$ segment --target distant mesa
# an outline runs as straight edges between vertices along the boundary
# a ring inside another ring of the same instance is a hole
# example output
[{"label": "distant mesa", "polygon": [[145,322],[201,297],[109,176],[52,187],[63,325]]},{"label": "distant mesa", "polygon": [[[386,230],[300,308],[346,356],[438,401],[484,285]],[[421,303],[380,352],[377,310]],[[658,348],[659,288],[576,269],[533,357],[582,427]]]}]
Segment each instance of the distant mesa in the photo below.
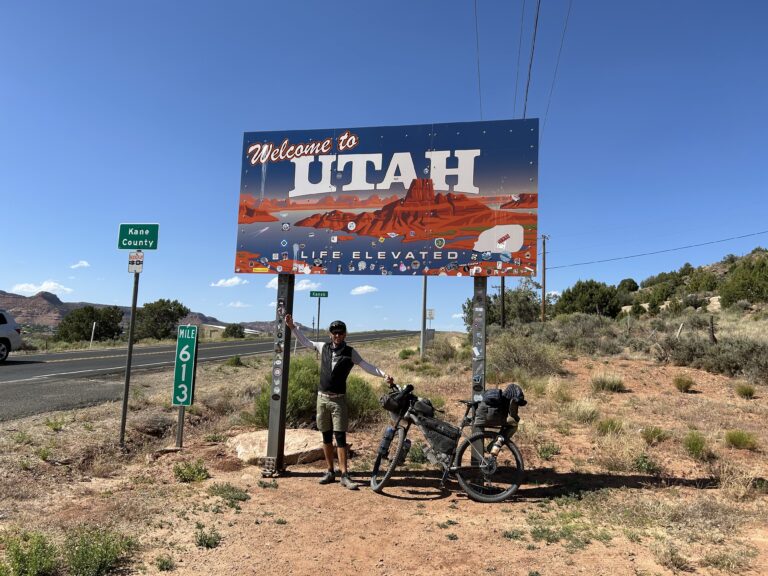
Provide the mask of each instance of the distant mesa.
[{"label": "distant mesa", "polygon": [[238,223],[243,224],[275,221],[279,219],[272,216],[272,212],[307,210],[332,209],[346,208],[350,209],[369,208],[378,208],[398,199],[397,195],[393,195],[383,198],[375,194],[363,200],[355,195],[342,195],[336,196],[328,195],[318,199],[295,200],[268,198],[259,199],[251,194],[241,194],[240,199]]},{"label": "distant mesa", "polygon": [[536,215],[493,210],[480,201],[462,194],[446,193],[435,193],[432,179],[414,179],[404,198],[391,201],[378,210],[359,214],[334,209],[329,212],[314,214],[297,222],[295,226],[349,230],[349,224],[354,222],[353,231],[359,235],[379,237],[390,232],[401,234],[406,241],[422,240],[441,235],[448,238],[463,236],[477,237],[481,231],[494,225],[507,224],[535,224]]},{"label": "distant mesa", "polygon": [[268,222],[277,221],[279,220],[260,207],[256,207],[257,200],[253,196],[247,195],[241,195],[239,209],[238,222],[242,224],[246,224],[258,222]]}]

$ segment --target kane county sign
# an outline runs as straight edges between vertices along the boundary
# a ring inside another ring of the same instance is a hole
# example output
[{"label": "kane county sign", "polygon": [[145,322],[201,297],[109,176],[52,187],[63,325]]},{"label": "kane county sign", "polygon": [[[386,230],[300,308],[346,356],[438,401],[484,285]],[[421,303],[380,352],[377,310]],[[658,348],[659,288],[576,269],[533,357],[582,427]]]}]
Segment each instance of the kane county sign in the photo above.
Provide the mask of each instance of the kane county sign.
[{"label": "kane county sign", "polygon": [[473,276],[535,276],[537,256],[538,168],[538,119],[441,124],[304,130],[244,133],[235,269],[235,273],[345,274]]},{"label": "kane county sign", "polygon": [[159,229],[159,224],[120,224],[119,228],[118,249],[127,249],[134,250],[138,249],[145,250],[156,250],[158,241]]}]

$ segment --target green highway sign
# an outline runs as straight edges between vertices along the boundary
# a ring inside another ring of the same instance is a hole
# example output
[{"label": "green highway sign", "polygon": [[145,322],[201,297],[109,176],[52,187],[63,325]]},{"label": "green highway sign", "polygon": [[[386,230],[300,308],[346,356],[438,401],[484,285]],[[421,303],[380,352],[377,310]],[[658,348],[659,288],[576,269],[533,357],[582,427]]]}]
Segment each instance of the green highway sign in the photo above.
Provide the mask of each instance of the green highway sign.
[{"label": "green highway sign", "polygon": [[143,250],[157,250],[159,231],[159,224],[119,224],[118,249]]},{"label": "green highway sign", "polygon": [[328,297],[328,292],[326,291],[311,291],[310,293],[310,297],[319,297],[317,298],[324,297]]},{"label": "green highway sign", "polygon": [[178,326],[177,346],[175,360],[174,382],[172,400],[172,406],[190,406],[193,400],[196,365],[197,340],[198,330],[197,326],[191,325]]}]

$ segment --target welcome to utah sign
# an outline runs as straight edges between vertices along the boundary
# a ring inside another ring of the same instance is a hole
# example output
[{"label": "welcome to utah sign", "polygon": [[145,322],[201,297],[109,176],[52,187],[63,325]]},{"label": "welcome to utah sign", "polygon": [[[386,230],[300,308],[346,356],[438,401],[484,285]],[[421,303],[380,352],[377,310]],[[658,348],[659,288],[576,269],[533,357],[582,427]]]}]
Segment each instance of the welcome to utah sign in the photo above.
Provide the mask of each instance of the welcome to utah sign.
[{"label": "welcome to utah sign", "polygon": [[244,133],[235,273],[391,274],[535,276],[538,196],[538,119],[424,125]]}]

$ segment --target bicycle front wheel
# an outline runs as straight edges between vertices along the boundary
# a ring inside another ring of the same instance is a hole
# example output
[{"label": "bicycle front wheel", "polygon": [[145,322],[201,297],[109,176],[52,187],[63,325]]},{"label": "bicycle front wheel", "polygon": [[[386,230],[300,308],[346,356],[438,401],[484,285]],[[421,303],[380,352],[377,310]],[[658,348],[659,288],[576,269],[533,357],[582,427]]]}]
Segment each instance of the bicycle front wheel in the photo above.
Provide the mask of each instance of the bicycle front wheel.
[{"label": "bicycle front wheel", "polygon": [[404,448],[406,436],[406,430],[398,425],[396,432],[389,449],[388,461],[378,453],[374,464],[370,481],[370,486],[373,491],[378,493],[382,491],[390,479],[397,465],[400,461]]},{"label": "bicycle front wheel", "polygon": [[517,492],[522,480],[524,469],[523,458],[517,446],[507,438],[495,458],[490,452],[500,434],[489,431],[475,433],[462,443],[458,449],[454,463],[456,477],[460,485],[471,499],[486,503],[502,502]]}]

